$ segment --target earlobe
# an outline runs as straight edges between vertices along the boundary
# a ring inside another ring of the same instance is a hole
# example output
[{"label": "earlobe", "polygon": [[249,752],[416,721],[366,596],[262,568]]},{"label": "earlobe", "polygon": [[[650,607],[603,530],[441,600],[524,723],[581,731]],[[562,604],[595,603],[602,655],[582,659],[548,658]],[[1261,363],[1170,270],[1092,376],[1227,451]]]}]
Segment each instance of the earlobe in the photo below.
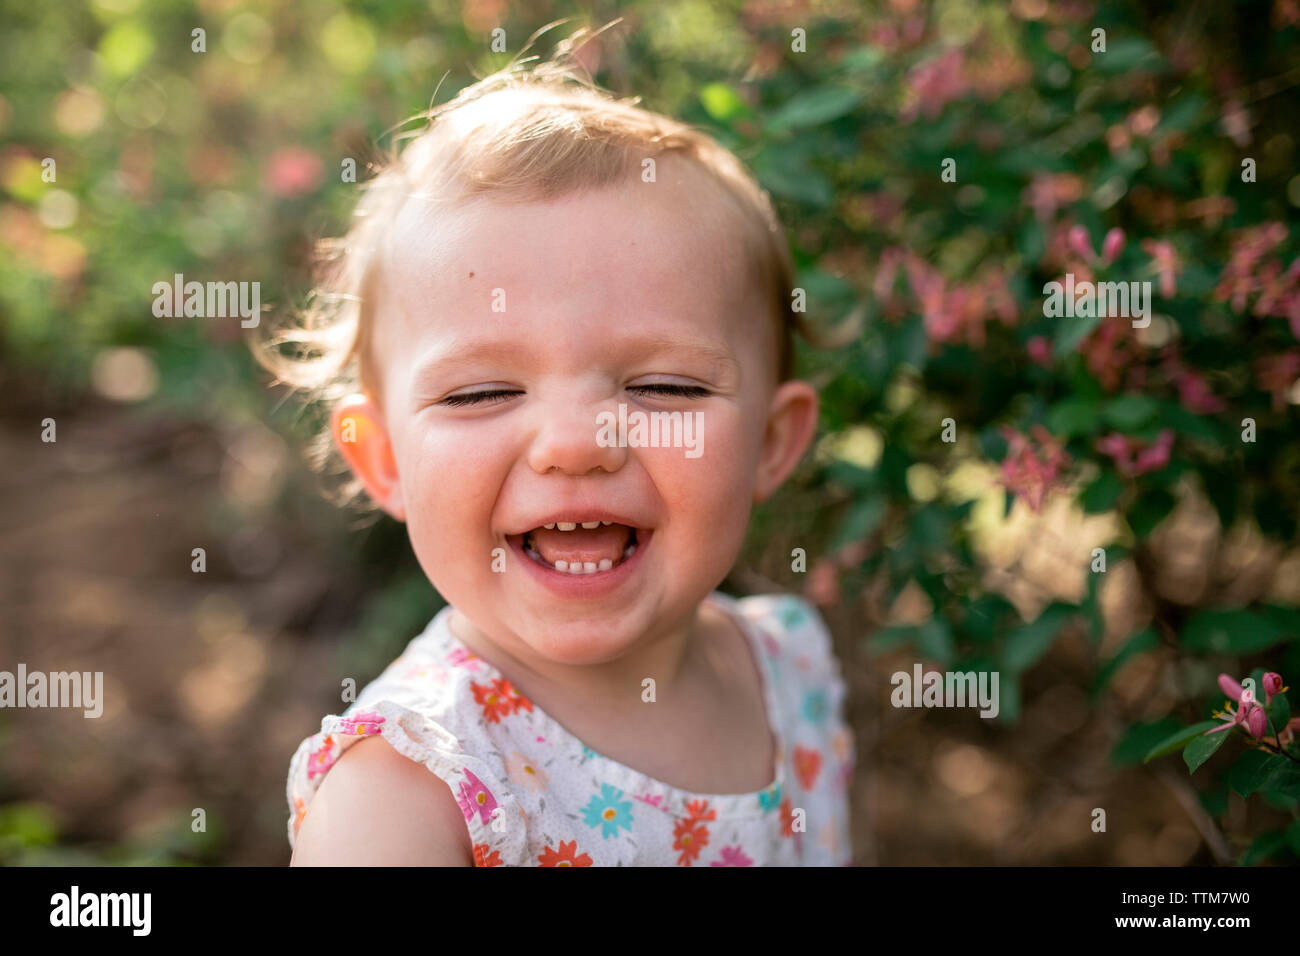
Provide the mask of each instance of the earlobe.
[{"label": "earlobe", "polygon": [[766,500],[776,491],[798,464],[812,439],[817,426],[819,403],[816,390],[806,382],[790,381],[782,384],[776,389],[769,407],[767,422],[754,488],[754,502],[760,503]]},{"label": "earlobe", "polygon": [[343,399],[334,408],[331,418],[331,432],[335,445],[370,497],[396,520],[405,521],[404,498],[392,448],[380,409],[368,396],[357,394]]}]

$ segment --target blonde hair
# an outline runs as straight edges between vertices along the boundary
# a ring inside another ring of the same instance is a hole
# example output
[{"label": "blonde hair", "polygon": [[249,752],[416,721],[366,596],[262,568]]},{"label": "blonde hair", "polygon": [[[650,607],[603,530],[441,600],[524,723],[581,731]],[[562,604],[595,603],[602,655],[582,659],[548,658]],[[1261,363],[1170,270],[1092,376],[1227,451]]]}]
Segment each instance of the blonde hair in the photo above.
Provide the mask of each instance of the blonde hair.
[{"label": "blonde hair", "polygon": [[[286,323],[268,326],[254,348],[258,360],[282,382],[307,391],[316,401],[329,402],[376,385],[377,377],[369,364],[378,255],[389,228],[406,199],[416,193],[448,204],[483,196],[521,202],[542,201],[577,191],[610,185],[640,170],[643,159],[679,155],[709,174],[740,227],[749,271],[763,290],[775,321],[778,383],[793,376],[793,334],[809,332],[792,306],[793,264],[771,200],[735,156],[702,131],[637,106],[637,100],[620,100],[596,86],[572,60],[572,52],[589,34],[581,30],[559,45],[555,58],[532,67],[522,60],[463,89],[452,101],[411,118],[427,120],[425,129],[399,137],[412,140],[404,150],[396,151],[365,186],[346,236],[318,243],[318,281],[303,310]],[[331,456],[328,429],[317,442],[318,465]]]}]

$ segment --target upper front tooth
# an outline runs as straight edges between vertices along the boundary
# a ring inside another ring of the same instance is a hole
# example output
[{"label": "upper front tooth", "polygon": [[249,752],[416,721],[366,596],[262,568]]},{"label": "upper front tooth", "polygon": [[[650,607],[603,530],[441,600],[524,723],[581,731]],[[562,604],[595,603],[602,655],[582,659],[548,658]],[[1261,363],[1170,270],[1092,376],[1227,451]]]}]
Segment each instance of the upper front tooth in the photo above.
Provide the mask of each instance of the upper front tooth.
[{"label": "upper front tooth", "polygon": [[592,521],[590,522],[583,522],[581,526],[585,529],[593,529],[598,528],[603,523],[599,521]]},{"label": "upper front tooth", "polygon": [[543,526],[546,529],[554,530],[556,526],[555,523],[550,523]]},{"label": "upper front tooth", "polygon": [[598,523],[603,526],[607,526],[611,524],[611,522],[607,521],[602,521]]},{"label": "upper front tooth", "polygon": [[561,531],[572,531],[578,526],[573,522],[558,522],[556,526]]}]

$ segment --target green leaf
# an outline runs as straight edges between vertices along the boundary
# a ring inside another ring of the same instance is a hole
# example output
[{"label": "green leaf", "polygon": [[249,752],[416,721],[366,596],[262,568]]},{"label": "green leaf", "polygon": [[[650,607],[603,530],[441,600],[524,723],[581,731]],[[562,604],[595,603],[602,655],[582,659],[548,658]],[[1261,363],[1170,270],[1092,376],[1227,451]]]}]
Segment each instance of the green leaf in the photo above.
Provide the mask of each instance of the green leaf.
[{"label": "green leaf", "polygon": [[1163,69],[1163,60],[1150,42],[1143,38],[1134,36],[1119,36],[1111,38],[1106,53],[1092,53],[1091,62],[1096,68],[1105,73],[1126,74],[1140,70],[1159,71]]},{"label": "green leaf", "polygon": [[825,86],[797,95],[769,116],[767,128],[774,132],[820,125],[841,117],[852,111],[863,99],[862,92],[850,88]]},{"label": "green leaf", "polygon": [[1080,498],[1080,502],[1086,513],[1094,514],[1104,512],[1113,508],[1124,487],[1123,481],[1116,472],[1106,468],[1083,492]]},{"label": "green leaf", "polygon": [[1226,654],[1244,654],[1260,652],[1272,647],[1283,638],[1282,629],[1267,617],[1254,611],[1235,609],[1231,610],[1211,609],[1198,612],[1184,626],[1180,635],[1183,646],[1189,650],[1205,653]]},{"label": "green leaf", "polygon": [[1047,413],[1047,423],[1049,431],[1062,438],[1095,433],[1100,423],[1099,409],[1096,402],[1087,399],[1072,398],[1056,403]]},{"label": "green leaf", "polygon": [[1003,665],[1006,670],[1019,674],[1031,667],[1044,655],[1056,638],[1061,628],[1075,612],[1076,608],[1057,602],[1050,605],[1033,621],[1018,628],[1008,637],[1003,653]]},{"label": "green leaf", "polygon": [[867,639],[866,645],[869,652],[874,655],[882,654],[907,644],[915,639],[918,628],[913,625],[893,625],[880,628]]},{"label": "green leaf", "polygon": [[832,549],[836,550],[848,544],[865,538],[875,530],[886,510],[887,501],[884,495],[873,495],[863,500],[855,503],[832,541]]},{"label": "green leaf", "polygon": [[1155,746],[1181,730],[1178,721],[1170,716],[1155,721],[1135,724],[1127,729],[1110,754],[1110,761],[1119,766],[1142,763],[1145,756]]},{"label": "green leaf", "polygon": [[1190,93],[1180,97],[1167,107],[1160,122],[1160,130],[1184,131],[1194,124],[1206,106],[1207,100],[1198,94]]},{"label": "green leaf", "polygon": [[699,95],[700,101],[712,119],[725,123],[749,110],[747,106],[730,86],[722,83],[711,83],[701,89]]},{"label": "green leaf", "polygon": [[1127,517],[1129,524],[1136,536],[1140,539],[1145,538],[1169,515],[1177,501],[1171,493],[1162,488],[1153,488],[1141,495],[1129,511]]},{"label": "green leaf", "polygon": [[1157,631],[1148,627],[1132,637],[1098,672],[1094,680],[1091,690],[1093,696],[1098,694],[1125,663],[1138,654],[1156,648],[1161,644]]},{"label": "green leaf", "polygon": [[1149,762],[1153,759],[1166,755],[1182,748],[1198,736],[1219,725],[1220,721],[1204,721],[1197,724],[1184,728],[1173,733],[1152,747],[1143,758],[1143,763]]},{"label": "green leaf", "polygon": [[1081,317],[1076,315],[1071,317],[1064,317],[1059,320],[1053,348],[1054,355],[1059,358],[1066,356],[1085,338],[1094,330],[1101,320],[1101,316]]},{"label": "green leaf", "polygon": [[1183,751],[1184,760],[1189,769],[1189,774],[1193,773],[1209,759],[1223,744],[1233,731],[1229,730],[1207,736],[1199,735],[1191,740]]},{"label": "green leaf", "polygon": [[1131,432],[1140,428],[1152,419],[1158,408],[1158,402],[1146,396],[1137,394],[1125,394],[1108,403],[1103,411],[1103,416],[1108,424],[1124,432]]},{"label": "green leaf", "polygon": [[1291,710],[1289,701],[1286,694],[1279,694],[1274,697],[1272,704],[1266,709],[1275,732],[1280,734],[1291,720]]},{"label": "green leaf", "polygon": [[1272,831],[1258,836],[1243,854],[1239,865],[1248,866],[1272,856],[1284,848],[1286,844],[1285,834],[1281,831]]},{"label": "green leaf", "polygon": [[[1250,749],[1241,754],[1228,772],[1227,779],[1230,788],[1242,798],[1247,798],[1262,788],[1278,768],[1287,762],[1286,758],[1256,749]],[[1232,732],[1225,730],[1225,735]]]},{"label": "green leaf", "polygon": [[1292,821],[1285,831],[1285,838],[1288,846],[1295,855],[1300,856],[1300,819]]},{"label": "green leaf", "polygon": [[937,617],[927,622],[918,629],[915,640],[918,652],[927,659],[943,665],[949,664],[955,655],[955,647],[949,626]]}]

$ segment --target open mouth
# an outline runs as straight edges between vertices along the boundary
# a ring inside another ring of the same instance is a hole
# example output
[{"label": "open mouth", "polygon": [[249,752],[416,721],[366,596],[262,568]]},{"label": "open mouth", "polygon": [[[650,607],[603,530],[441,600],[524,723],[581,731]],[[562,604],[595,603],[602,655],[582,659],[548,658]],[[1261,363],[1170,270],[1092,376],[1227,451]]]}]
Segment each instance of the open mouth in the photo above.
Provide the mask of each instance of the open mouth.
[{"label": "open mouth", "polygon": [[585,522],[563,521],[543,525],[512,537],[526,556],[536,563],[551,570],[572,575],[592,575],[612,570],[628,560],[645,542],[651,532],[615,522],[594,520]]}]

